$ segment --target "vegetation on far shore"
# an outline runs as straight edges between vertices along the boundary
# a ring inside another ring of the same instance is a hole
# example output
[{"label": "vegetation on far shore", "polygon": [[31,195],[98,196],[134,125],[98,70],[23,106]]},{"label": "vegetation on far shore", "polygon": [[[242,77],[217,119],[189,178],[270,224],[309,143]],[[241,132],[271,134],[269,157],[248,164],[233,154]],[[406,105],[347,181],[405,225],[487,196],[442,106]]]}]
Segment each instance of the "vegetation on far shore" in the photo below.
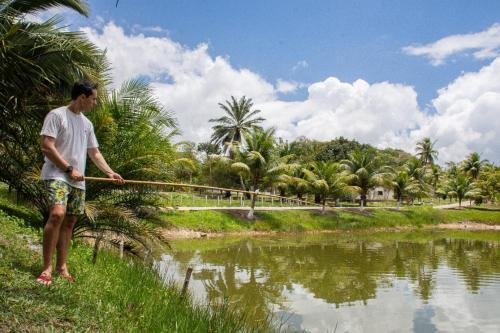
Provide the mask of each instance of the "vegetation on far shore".
[{"label": "vegetation on far shore", "polygon": [[492,225],[500,225],[500,207],[482,208],[468,208],[443,210],[426,207],[418,207],[399,210],[391,209],[365,209],[361,211],[357,209],[351,209],[328,211],[326,215],[314,210],[262,211],[256,212],[256,220],[250,222],[246,220],[244,211],[175,211],[162,213],[162,218],[166,220],[172,229],[190,230],[209,233],[222,233],[260,231],[293,232],[332,230],[344,230],[378,228],[412,227],[416,228],[428,225],[436,225],[444,223],[469,222],[474,222]]}]

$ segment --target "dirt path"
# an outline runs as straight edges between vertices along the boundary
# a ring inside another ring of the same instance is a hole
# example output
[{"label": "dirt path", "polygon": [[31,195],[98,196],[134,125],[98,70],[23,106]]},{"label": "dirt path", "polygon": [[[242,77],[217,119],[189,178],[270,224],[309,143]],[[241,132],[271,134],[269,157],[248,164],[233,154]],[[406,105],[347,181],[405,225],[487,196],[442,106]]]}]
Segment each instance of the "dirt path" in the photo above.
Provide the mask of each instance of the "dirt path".
[{"label": "dirt path", "polygon": [[464,221],[466,222],[449,223],[436,225],[437,226],[432,226],[432,228],[444,229],[465,230],[478,231],[483,230],[500,231],[500,225],[491,225],[482,223],[478,223],[469,221]]}]

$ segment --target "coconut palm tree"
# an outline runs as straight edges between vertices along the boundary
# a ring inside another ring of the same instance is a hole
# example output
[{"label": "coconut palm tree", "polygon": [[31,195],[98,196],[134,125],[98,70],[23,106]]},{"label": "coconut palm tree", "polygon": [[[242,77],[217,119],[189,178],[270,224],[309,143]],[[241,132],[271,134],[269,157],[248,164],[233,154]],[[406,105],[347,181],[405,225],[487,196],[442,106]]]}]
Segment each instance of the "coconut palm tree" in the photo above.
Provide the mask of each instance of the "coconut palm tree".
[{"label": "coconut palm tree", "polygon": [[436,142],[435,140],[433,143],[429,137],[425,137],[420,141],[418,142],[416,147],[417,155],[422,161],[425,165],[430,164],[432,165],[437,158],[438,154],[438,151],[434,149],[434,146]]},{"label": "coconut palm tree", "polygon": [[461,203],[464,198],[471,197],[478,194],[475,187],[475,182],[474,184],[473,179],[461,173],[460,173],[455,177],[451,178],[447,185],[448,195],[454,196],[458,199],[459,203],[459,207],[461,207]]},{"label": "coconut palm tree", "polygon": [[[271,127],[270,129],[264,130],[254,129],[253,131],[243,134],[245,138],[246,144],[243,150],[239,151],[238,155],[235,157],[237,161],[231,165],[232,170],[246,176],[249,182],[251,191],[255,191],[259,189],[264,182],[266,176],[272,172],[278,172],[278,170],[273,169],[274,166],[272,161],[274,157],[275,143],[274,134],[275,130]],[[248,219],[254,219],[254,210],[257,195],[252,195],[250,211],[247,215]]]},{"label": "coconut palm tree", "polygon": [[486,160],[481,160],[481,157],[479,153],[475,152],[472,152],[462,163],[462,170],[467,174],[472,177],[475,181],[478,177],[483,167],[488,161]]},{"label": "coconut palm tree", "polygon": [[373,155],[365,151],[360,150],[351,153],[349,159],[341,161],[342,168],[346,171],[348,185],[349,184],[358,188],[359,188],[360,197],[360,206],[366,206],[366,199],[369,190],[378,185],[382,185],[390,174],[385,166],[379,167],[376,160]]},{"label": "coconut palm tree", "polygon": [[413,178],[408,174],[407,170],[400,170],[395,172],[394,177],[390,182],[392,186],[395,196],[397,200],[397,207],[399,211],[401,202],[404,197],[409,196],[417,195],[421,190],[421,185],[419,181]]},{"label": "coconut palm tree", "polygon": [[[404,168],[406,172],[411,179],[416,181],[419,185],[419,191],[414,191],[412,197],[412,201],[415,197],[421,199],[421,198],[427,195],[431,192],[431,186],[426,181],[429,172],[432,172],[427,168],[422,160],[414,157],[412,157],[405,163]],[[431,170],[435,167],[435,165],[431,165]]]},{"label": "coconut palm tree", "polygon": [[337,163],[325,162],[319,161],[321,162],[313,162],[310,166],[310,168],[304,170],[305,178],[308,182],[310,187],[315,194],[319,195],[322,206],[322,213],[325,214],[326,200],[329,195],[333,200],[337,200],[343,196],[352,194],[357,192],[360,190],[355,186],[351,186],[347,184],[347,180],[342,171],[341,165]]},{"label": "coconut palm tree", "polygon": [[262,111],[258,110],[252,110],[253,104],[252,99],[244,96],[238,100],[233,96],[231,96],[231,101],[226,100],[225,104],[219,103],[220,108],[225,112],[225,115],[219,118],[209,120],[210,122],[217,123],[212,129],[214,131],[211,138],[211,142],[223,146],[224,151],[226,151],[232,146],[234,142],[240,142],[244,138],[244,134],[249,133],[250,130],[255,129],[262,129],[258,124],[264,121],[263,117],[254,117]]},{"label": "coconut palm tree", "polygon": [[440,180],[441,174],[441,168],[437,165],[432,165],[431,167],[430,174],[431,184],[434,191],[435,192],[437,188],[438,184]]}]

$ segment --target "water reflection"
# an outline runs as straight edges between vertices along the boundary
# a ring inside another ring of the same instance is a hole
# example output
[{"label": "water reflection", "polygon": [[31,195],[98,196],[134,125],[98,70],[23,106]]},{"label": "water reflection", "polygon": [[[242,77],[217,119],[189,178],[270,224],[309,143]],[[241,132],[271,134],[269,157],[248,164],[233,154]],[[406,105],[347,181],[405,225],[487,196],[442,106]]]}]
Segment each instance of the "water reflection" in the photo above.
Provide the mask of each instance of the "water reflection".
[{"label": "water reflection", "polygon": [[[417,237],[413,233],[410,241],[407,234],[396,235],[352,236],[325,235],[317,237],[296,237],[236,240],[229,242],[225,240],[222,248],[216,241],[190,242],[192,249],[178,250],[162,259],[161,265],[163,274],[181,280],[187,265],[194,266],[191,290],[196,297],[220,300],[226,297],[256,320],[265,320],[270,309],[287,320],[286,324],[293,329],[314,332],[334,331],[337,324],[337,332],[379,331],[416,332],[450,331],[479,332],[500,332],[500,246],[498,240],[469,240],[454,238],[439,233]],[[178,242],[180,249],[187,243]]]}]

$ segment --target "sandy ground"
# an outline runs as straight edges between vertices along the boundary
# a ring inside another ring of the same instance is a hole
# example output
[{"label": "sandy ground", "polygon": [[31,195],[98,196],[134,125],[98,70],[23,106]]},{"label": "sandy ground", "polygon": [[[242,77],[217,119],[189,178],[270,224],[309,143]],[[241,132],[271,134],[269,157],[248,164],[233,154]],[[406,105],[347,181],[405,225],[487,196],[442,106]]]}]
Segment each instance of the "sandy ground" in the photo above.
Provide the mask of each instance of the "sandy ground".
[{"label": "sandy ground", "polygon": [[481,230],[487,230],[500,231],[500,225],[491,225],[480,223],[473,222],[469,221],[464,221],[466,222],[450,223],[444,224],[440,224],[436,226],[432,226],[432,228],[445,229],[470,230],[474,231]]}]

